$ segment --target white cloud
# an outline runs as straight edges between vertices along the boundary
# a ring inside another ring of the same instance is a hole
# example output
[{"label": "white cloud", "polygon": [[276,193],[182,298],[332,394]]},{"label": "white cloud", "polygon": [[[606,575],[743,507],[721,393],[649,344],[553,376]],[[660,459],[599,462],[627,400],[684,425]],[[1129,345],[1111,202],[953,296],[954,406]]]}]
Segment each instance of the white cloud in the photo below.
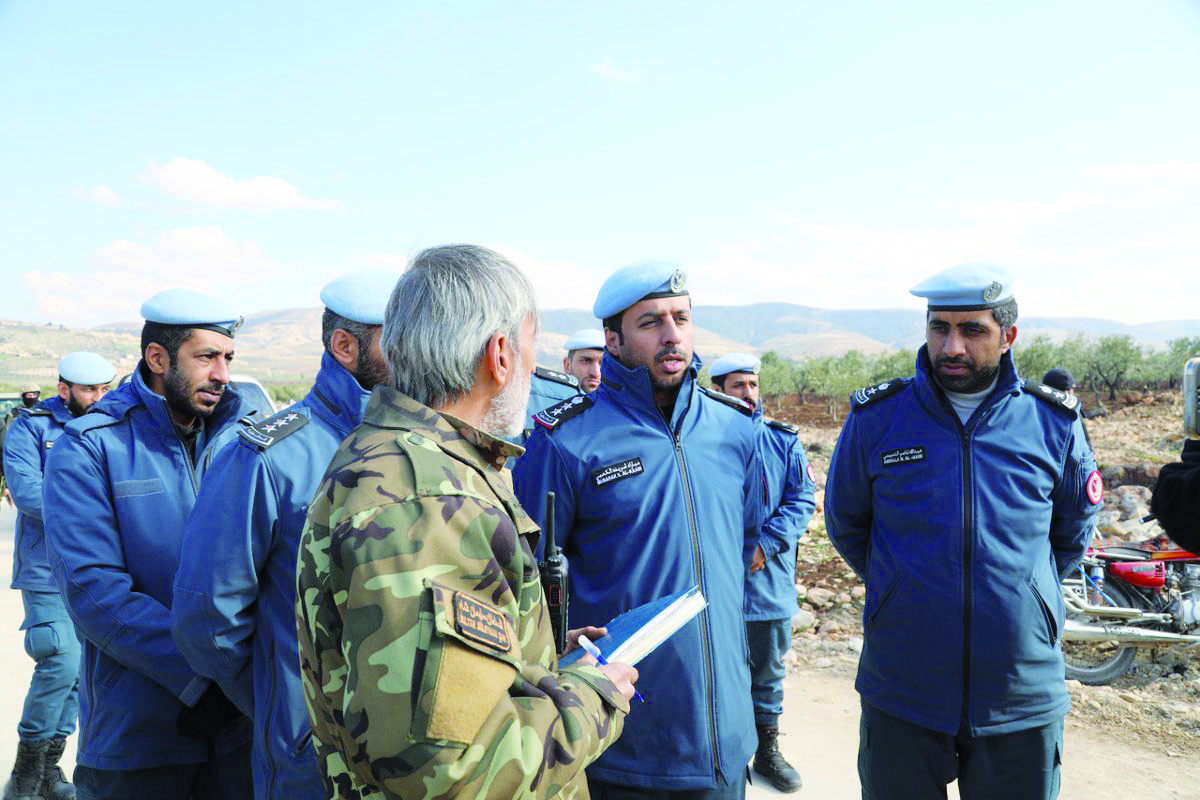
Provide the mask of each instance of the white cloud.
[{"label": "white cloud", "polygon": [[340,200],[308,197],[292,184],[278,177],[261,176],[245,179],[234,179],[224,174],[205,162],[177,155],[165,164],[154,163],[136,179],[179,199],[199,205],[236,210],[259,212],[293,209],[338,210],[344,206]]},{"label": "white cloud", "polygon": [[[87,269],[74,275],[61,271],[28,271],[22,277],[35,299],[39,317],[78,326],[88,326],[120,320],[138,319],[141,302],[153,294],[167,288],[189,288],[224,297],[234,286],[240,294],[282,274],[279,264],[257,244],[249,240],[237,242],[216,226],[171,229],[150,242],[135,242],[120,237],[93,252],[87,259]],[[241,312],[237,301],[229,304]],[[244,311],[258,311],[259,306]]]},{"label": "white cloud", "polygon": [[611,58],[607,58],[596,64],[591,64],[591,70],[593,74],[606,79],[624,81],[633,81],[637,80],[637,75],[629,71],[618,69]]},{"label": "white cloud", "polygon": [[1085,177],[1106,180],[1128,180],[1139,181],[1152,180],[1193,181],[1200,180],[1200,162],[1177,160],[1167,160],[1149,164],[1132,164],[1104,165],[1089,169],[1084,172]]},{"label": "white cloud", "polygon": [[597,291],[606,275],[595,275],[577,263],[565,260],[539,258],[523,250],[504,244],[487,244],[489,248],[505,256],[524,272],[533,283],[539,308],[591,309]]},{"label": "white cloud", "polygon": [[101,184],[88,188],[77,186],[71,190],[71,196],[78,200],[108,208],[116,208],[122,205],[122,201],[118,194],[107,185]]}]

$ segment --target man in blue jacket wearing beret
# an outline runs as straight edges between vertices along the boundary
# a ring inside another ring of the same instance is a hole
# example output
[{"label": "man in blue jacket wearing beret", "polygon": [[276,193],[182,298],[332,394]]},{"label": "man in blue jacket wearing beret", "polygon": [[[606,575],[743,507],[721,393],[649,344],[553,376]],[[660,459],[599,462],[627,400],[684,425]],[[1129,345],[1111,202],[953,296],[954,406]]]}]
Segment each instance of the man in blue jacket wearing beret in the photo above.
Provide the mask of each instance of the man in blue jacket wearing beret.
[{"label": "man in blue jacket wearing beret", "polygon": [[829,469],[825,510],[830,539],[867,585],[864,643],[856,686],[862,698],[859,768],[863,797],[878,800],[945,797],[945,785],[956,778],[963,800],[998,798],[1046,799],[1058,796],[1064,714],[1070,709],[1060,639],[1065,619],[1059,584],[1084,555],[1104,491],[1081,426],[1077,398],[1018,376],[1012,357],[1018,311],[1007,272],[989,264],[965,264],[940,273],[911,291],[928,300],[926,343],[917,354],[916,375],[857,390]]},{"label": "man in blue jacket wearing beret", "polygon": [[175,581],[171,625],[177,645],[196,672],[213,679],[254,721],[255,733],[252,760],[257,800],[316,800],[327,796],[315,754],[300,676],[295,612],[297,547],[311,499],[342,440],[361,422],[373,387],[389,380],[389,370],[378,345],[384,312],[399,275],[385,272],[366,272],[340,277],[323,288],[322,339],[324,350],[314,386],[300,402],[255,425],[241,428],[236,441],[217,454],[186,526],[179,569]]},{"label": "man in blue jacket wearing beret", "polygon": [[69,735],[74,732],[78,713],[78,678],[80,645],[47,562],[42,509],[43,474],[47,457],[69,421],[81,415],[105,395],[117,372],[111,363],[98,354],[81,351],[68,354],[58,362],[57,394],[29,409],[21,409],[9,430],[3,461],[17,511],[12,587],[21,591],[24,611],[25,648],[36,664],[18,728],[18,753],[12,776],[3,796],[7,800],[42,797],[63,799],[76,796],[58,765]]},{"label": "man in blue jacket wearing beret", "polygon": [[544,526],[546,492],[556,492],[555,535],[569,559],[570,627],[590,624],[698,584],[710,606],[638,665],[646,705],[632,709],[621,738],[587,770],[589,790],[595,800],[630,798],[739,798],[744,796],[746,767],[756,746],[742,605],[745,572],[744,540],[748,535],[773,553],[777,546],[760,538],[765,509],[763,477],[749,405],[698,386],[699,361],[693,356],[691,303],[684,271],[676,264],[658,262],[626,266],[605,280],[592,310],[605,327],[606,345],[600,389],[568,399],[535,415],[536,429],[514,470],[515,489],[523,507]]},{"label": "man in blue jacket wearing beret", "polygon": [[218,448],[229,440],[252,407],[227,388],[237,320],[221,302],[195,291],[175,289],[158,293],[143,304],[142,358],[128,383],[111,392],[87,414],[68,423],[47,461],[44,497],[47,554],[54,578],[83,641],[80,689],[80,737],[74,781],[80,798],[108,799],[243,798],[252,796],[249,761],[250,724],[212,681],[194,671],[171,638],[170,613],[184,527],[204,474]]},{"label": "man in blue jacket wearing beret", "polygon": [[762,537],[777,547],[769,559],[759,539],[747,541],[746,560],[749,564],[744,605],[751,666],[752,695],[758,744],[752,768],[781,792],[796,792],[802,787],[802,779],[778,748],[778,719],[782,713],[783,681],[786,675],[784,657],[791,645],[791,618],[799,611],[795,582],[797,544],[814,512],[814,478],[795,425],[763,416],[759,380],[760,360],[749,354],[733,352],[717,358],[708,371],[716,389],[745,402],[754,409],[754,420],[766,482],[769,514],[762,527]]}]

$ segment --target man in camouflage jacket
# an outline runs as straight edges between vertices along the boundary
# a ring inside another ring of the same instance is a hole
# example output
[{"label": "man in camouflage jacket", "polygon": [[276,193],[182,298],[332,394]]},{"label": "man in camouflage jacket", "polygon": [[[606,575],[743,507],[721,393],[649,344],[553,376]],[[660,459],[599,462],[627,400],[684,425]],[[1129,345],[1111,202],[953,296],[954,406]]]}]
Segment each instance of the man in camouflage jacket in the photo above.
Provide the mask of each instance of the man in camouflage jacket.
[{"label": "man in camouflage jacket", "polygon": [[[534,556],[539,530],[514,498],[504,461],[522,450],[446,411],[487,406],[486,423],[497,397],[509,383],[513,422],[520,426],[529,378],[535,316],[521,310],[519,337],[486,333],[475,384],[432,393],[436,410],[388,386],[376,387],[362,424],[340,447],[312,504],[298,554],[297,612],[302,675],[317,750],[330,794],[338,798],[529,797],[587,798],[584,768],[620,735],[637,671],[623,665],[575,665],[560,672]],[[488,281],[529,282],[509,263],[486,249],[457,246],[420,253],[393,293],[384,330],[384,349],[399,387],[423,387],[403,344],[417,340],[411,330],[447,330],[446,342],[472,334],[450,306],[429,295],[429,273],[502,301],[507,292]],[[406,281],[425,284],[406,294]],[[507,358],[508,369],[487,370]]]}]

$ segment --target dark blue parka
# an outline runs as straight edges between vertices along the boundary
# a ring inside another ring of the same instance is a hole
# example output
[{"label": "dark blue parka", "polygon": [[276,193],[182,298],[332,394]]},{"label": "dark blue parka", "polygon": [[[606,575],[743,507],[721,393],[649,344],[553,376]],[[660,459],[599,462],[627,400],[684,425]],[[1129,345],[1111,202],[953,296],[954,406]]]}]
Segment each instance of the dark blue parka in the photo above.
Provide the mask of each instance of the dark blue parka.
[{"label": "dark blue parka", "polygon": [[739,778],[756,746],[742,603],[746,564],[743,558],[746,537],[757,541],[765,513],[762,470],[749,413],[702,391],[695,382],[699,362],[694,362],[681,388],[669,423],[658,410],[646,368],[629,369],[605,355],[602,385],[591,395],[576,397],[537,416],[540,424],[514,470],[515,493],[531,516],[544,526],[546,491],[556,492],[556,536],[570,562],[570,626],[601,625],[626,610],[699,584],[710,607],[639,664],[639,688],[650,702],[632,709],[620,739],[588,769],[589,776],[619,784],[659,789],[698,789]]},{"label": "dark blue parka", "polygon": [[[747,621],[773,620],[793,617],[798,610],[795,576],[797,549],[796,544],[805,531],[815,510],[814,495],[815,488],[808,462],[794,426],[763,417],[761,407],[754,412],[755,427],[766,480],[769,516],[764,523],[759,541],[763,545],[766,564],[764,568],[746,577],[744,608]],[[755,554],[752,542],[744,558],[749,563]]]},{"label": "dark blue parka", "polygon": [[175,587],[171,626],[179,648],[196,671],[213,679],[254,718],[253,768],[256,798],[287,800],[325,797],[324,786],[310,740],[311,734],[300,677],[295,612],[295,576],[298,543],[310,502],[331,459],[344,437],[361,421],[369,396],[349,372],[325,353],[314,387],[302,401],[241,433],[215,457],[187,525]]},{"label": "dark blue parka", "polygon": [[916,376],[856,392],[832,461],[826,489],[826,520],[831,541],[866,582],[865,641],[856,685],[864,700],[887,713],[935,731],[983,736],[1013,732],[1050,723],[1069,711],[1060,640],[1065,614],[1058,582],[1085,553],[1102,492],[1096,465],[1071,400],[1057,401],[1020,381],[1009,353],[1003,355],[996,388],[964,426],[931,375],[925,347],[918,354]]},{"label": "dark blue parka", "polygon": [[194,704],[211,684],[189,666],[170,634],[170,609],[184,526],[213,453],[231,437],[250,408],[233,392],[227,390],[196,439],[195,466],[170,418],[165,399],[145,385],[140,363],[129,382],[109,393],[86,414],[69,423],[47,460],[44,500],[47,552],[54,577],[84,643],[81,671],[81,730],[77,762],[92,768],[118,770],[198,763],[230,752],[249,741],[249,723],[233,725],[212,739],[179,735],[175,722],[185,705]]},{"label": "dark blue parka", "polygon": [[8,427],[3,455],[5,476],[18,512],[11,588],[30,591],[58,593],[47,561],[43,525],[43,475],[47,456],[66,426],[73,418],[64,401],[56,396],[39,403],[32,409],[22,409]]}]

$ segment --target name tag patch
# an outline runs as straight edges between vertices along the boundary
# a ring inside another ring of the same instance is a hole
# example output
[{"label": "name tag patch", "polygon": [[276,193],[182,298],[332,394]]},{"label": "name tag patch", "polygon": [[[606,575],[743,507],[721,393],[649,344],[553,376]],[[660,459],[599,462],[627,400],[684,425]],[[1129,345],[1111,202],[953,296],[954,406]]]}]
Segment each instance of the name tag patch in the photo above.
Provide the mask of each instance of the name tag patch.
[{"label": "name tag patch", "polygon": [[468,595],[459,592],[454,595],[455,628],[465,638],[479,642],[502,652],[508,652],[511,648],[511,642],[503,613],[498,609],[481,602]]},{"label": "name tag patch", "polygon": [[618,463],[597,469],[592,472],[592,479],[596,488],[600,488],[606,485],[623,479],[641,474],[644,470],[643,464],[639,456]]},{"label": "name tag patch", "polygon": [[926,448],[923,446],[901,448],[882,453],[881,457],[883,466],[889,466],[893,465],[919,462],[925,460],[926,456]]}]

